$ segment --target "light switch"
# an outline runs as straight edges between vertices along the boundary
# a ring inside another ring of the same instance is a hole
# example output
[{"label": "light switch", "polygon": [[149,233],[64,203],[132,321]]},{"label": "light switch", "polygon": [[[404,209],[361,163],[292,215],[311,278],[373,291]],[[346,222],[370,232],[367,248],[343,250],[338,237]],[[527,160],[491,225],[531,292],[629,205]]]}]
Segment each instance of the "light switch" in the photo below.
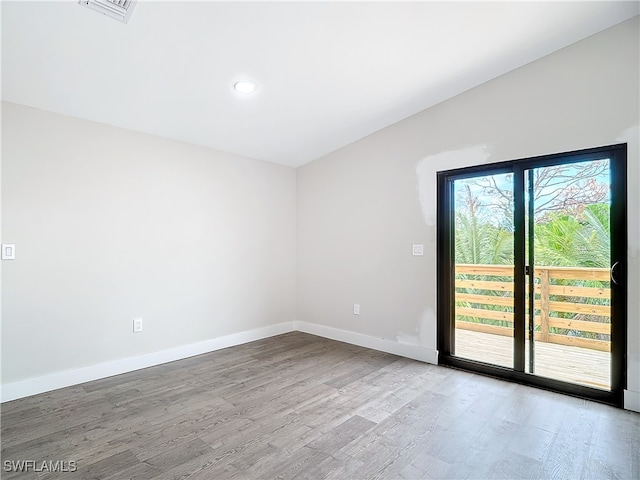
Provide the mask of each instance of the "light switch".
[{"label": "light switch", "polygon": [[143,319],[141,318],[134,318],[133,321],[133,331],[134,333],[138,333],[143,331],[143,323],[142,325]]},{"label": "light switch", "polygon": [[412,252],[413,256],[423,256],[424,254],[424,245],[422,244],[413,244],[412,248]]},{"label": "light switch", "polygon": [[2,254],[1,256],[3,260],[11,260],[15,259],[15,244],[2,244]]}]

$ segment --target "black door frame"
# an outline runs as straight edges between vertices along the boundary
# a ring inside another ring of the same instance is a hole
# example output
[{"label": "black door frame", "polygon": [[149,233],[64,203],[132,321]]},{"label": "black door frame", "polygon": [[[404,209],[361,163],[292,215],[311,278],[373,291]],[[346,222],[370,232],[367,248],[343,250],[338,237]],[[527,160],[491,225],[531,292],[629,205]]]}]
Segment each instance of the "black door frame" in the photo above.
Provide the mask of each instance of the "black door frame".
[{"label": "black door frame", "polygon": [[[506,379],[520,383],[623,407],[623,393],[626,386],[627,314],[627,144],[617,144],[608,146],[541,156],[437,172],[437,312],[439,364],[463,369]],[[611,261],[616,281],[611,283],[611,390],[607,391],[525,373],[525,336],[526,287],[525,270],[526,261],[525,242],[525,192],[524,171],[533,168],[602,159],[604,155],[610,160],[611,204],[610,228],[611,232]],[[503,367],[454,356],[454,302],[455,290],[453,241],[454,237],[453,181],[465,178],[478,176],[484,174],[514,173],[514,361],[513,368]]]}]

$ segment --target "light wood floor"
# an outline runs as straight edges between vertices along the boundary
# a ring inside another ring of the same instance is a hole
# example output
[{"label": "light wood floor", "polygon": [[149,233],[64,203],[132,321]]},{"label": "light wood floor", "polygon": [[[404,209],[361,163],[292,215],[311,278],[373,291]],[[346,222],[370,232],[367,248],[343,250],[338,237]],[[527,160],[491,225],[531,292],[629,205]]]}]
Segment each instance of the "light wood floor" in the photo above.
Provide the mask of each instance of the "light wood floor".
[{"label": "light wood floor", "polygon": [[[548,343],[537,341],[534,346],[535,370],[536,375],[547,377],[591,387],[610,389],[610,353],[579,347]],[[503,336],[461,329],[456,329],[456,355],[461,357],[513,368],[513,337]],[[525,361],[528,365],[528,349]]]},{"label": "light wood floor", "polygon": [[78,472],[44,475],[3,473],[2,478],[121,479],[312,479],[525,478],[640,478],[640,414],[494,379],[414,361],[305,334],[291,333],[156,367],[2,404],[2,465],[8,460],[72,460],[77,462]]}]

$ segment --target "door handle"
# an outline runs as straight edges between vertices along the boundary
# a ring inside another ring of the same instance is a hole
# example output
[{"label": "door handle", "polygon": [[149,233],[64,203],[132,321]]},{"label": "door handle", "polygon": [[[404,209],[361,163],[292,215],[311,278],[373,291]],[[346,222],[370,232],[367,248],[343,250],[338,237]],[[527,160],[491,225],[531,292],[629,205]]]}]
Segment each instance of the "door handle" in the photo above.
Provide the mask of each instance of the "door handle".
[{"label": "door handle", "polygon": [[612,266],[610,270],[610,276],[611,280],[615,285],[619,285],[619,283],[617,279],[616,278],[616,270],[619,265],[620,261],[616,261]]}]

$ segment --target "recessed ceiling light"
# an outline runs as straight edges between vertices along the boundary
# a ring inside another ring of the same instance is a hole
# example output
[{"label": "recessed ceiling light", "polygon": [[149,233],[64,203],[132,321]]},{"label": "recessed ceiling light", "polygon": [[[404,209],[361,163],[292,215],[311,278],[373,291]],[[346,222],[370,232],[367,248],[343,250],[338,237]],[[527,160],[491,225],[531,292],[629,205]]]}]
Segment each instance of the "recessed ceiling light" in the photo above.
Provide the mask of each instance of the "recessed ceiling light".
[{"label": "recessed ceiling light", "polygon": [[234,84],[234,88],[236,92],[247,95],[254,93],[257,89],[257,83],[253,81],[249,80],[242,80],[244,81],[239,81]]}]

